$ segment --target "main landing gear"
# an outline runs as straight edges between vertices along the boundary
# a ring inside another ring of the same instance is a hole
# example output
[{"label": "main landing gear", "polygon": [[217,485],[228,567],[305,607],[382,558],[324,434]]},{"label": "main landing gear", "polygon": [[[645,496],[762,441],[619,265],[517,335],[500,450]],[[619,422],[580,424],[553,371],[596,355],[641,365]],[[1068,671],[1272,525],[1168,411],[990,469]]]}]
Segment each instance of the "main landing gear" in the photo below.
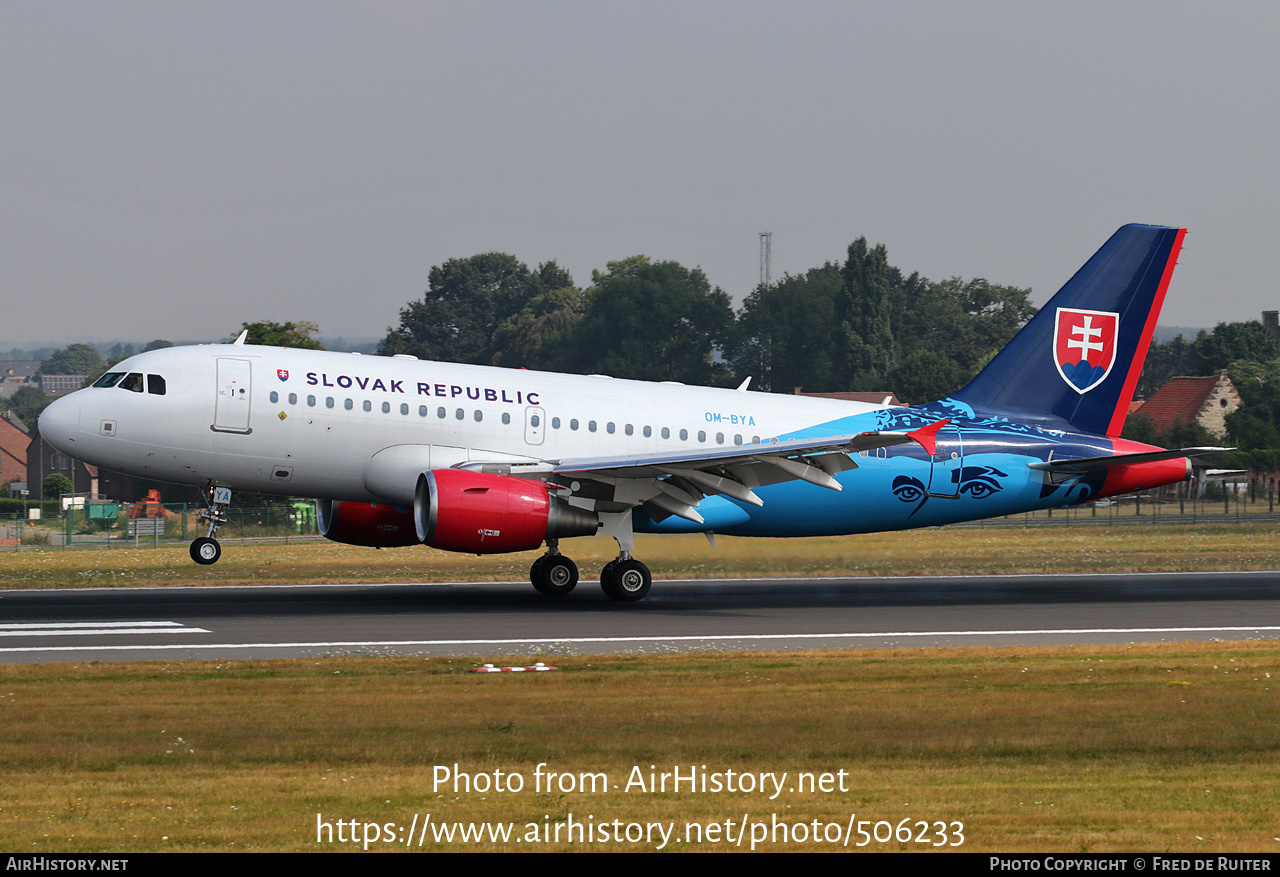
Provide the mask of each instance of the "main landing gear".
[{"label": "main landing gear", "polygon": [[611,599],[627,602],[640,601],[648,592],[652,583],[652,576],[646,565],[630,556],[629,552],[623,551],[618,558],[606,565],[601,572],[601,587]]},{"label": "main landing gear", "polygon": [[[635,602],[645,598],[652,584],[652,577],[648,566],[630,556],[630,534],[626,533],[627,548],[623,548],[621,539],[619,557],[607,564],[601,571],[600,578],[602,589],[611,599],[624,602]],[[548,553],[537,559],[530,568],[530,580],[537,591],[548,596],[564,596],[575,588],[579,580],[578,568],[573,561],[559,553],[558,540],[548,540]]]},{"label": "main landing gear", "polygon": [[190,546],[189,552],[192,560],[201,565],[210,565],[217,562],[221,555],[221,546],[214,537],[221,526],[228,522],[226,511],[231,501],[231,489],[218,487],[205,492],[205,500],[208,508],[200,513],[199,518],[208,522],[207,536],[195,539]]},{"label": "main landing gear", "polygon": [[548,540],[549,552],[536,560],[532,565],[530,571],[530,580],[537,591],[548,596],[563,596],[571,592],[577,586],[579,574],[576,564],[570,559],[560,554],[558,548],[558,540]]}]

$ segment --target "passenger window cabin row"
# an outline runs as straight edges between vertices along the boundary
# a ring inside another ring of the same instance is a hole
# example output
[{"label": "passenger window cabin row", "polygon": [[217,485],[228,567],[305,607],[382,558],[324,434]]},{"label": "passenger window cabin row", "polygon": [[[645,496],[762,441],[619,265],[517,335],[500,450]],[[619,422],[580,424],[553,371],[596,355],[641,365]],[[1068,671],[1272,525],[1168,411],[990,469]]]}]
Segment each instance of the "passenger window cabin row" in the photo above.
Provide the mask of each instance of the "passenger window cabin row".
[{"label": "passenger window cabin row", "polygon": [[[306,395],[305,402],[306,407],[316,407],[322,404],[326,409],[336,409],[338,402],[333,396],[324,397],[323,402],[316,395]],[[419,417],[426,418],[433,413],[428,405],[419,405],[416,410]],[[553,416],[550,420],[551,429],[560,430],[565,423],[560,416]],[[449,419],[450,410],[442,406],[435,409],[435,416],[439,419]],[[568,419],[567,426],[570,431],[577,431],[584,425],[576,418]],[[588,420],[585,425],[587,432],[594,433],[599,431],[600,425],[596,420]],[[461,407],[453,410],[453,418],[460,421],[467,419],[467,411]],[[699,430],[696,434],[696,442],[703,444],[708,443],[709,436],[705,430]],[[604,422],[604,431],[611,435],[616,434],[618,426],[615,422]],[[355,400],[346,397],[342,402],[342,409],[348,411],[355,410]],[[410,403],[400,403],[397,408],[402,416],[409,416],[411,409]],[[624,435],[631,436],[637,431],[634,424],[627,423],[622,425]],[[476,408],[472,413],[472,418],[476,423],[483,422],[485,412]],[[673,433],[669,427],[660,427],[659,434],[662,439],[670,440]],[[651,438],[655,432],[652,426],[645,425],[639,428],[644,437]],[[682,428],[678,430],[679,441],[690,441],[690,430]],[[380,405],[381,413],[392,414],[393,407],[391,402],[383,401]],[[542,425],[542,418],[535,414],[530,417],[530,426],[536,429]],[[372,412],[374,403],[368,399],[361,401],[361,409],[365,412]],[[288,393],[286,402],[291,405],[299,405],[299,396],[295,393]],[[719,432],[714,435],[714,445],[725,445],[725,433]],[[273,404],[281,403],[281,394],[273,390],[268,396]],[[501,422],[505,425],[511,424],[512,419],[509,411],[501,414]],[[744,435],[736,434],[732,438],[734,445],[744,444]],[[750,438],[751,444],[758,444],[762,439],[757,435]]]}]

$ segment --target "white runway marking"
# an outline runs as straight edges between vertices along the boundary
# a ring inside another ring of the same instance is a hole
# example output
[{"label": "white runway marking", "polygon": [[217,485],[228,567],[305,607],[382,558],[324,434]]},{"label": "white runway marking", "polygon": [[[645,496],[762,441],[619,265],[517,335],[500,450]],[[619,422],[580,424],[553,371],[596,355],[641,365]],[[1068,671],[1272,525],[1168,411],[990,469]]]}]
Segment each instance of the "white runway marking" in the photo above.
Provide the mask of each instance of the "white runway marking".
[{"label": "white runway marking", "polygon": [[[875,639],[1042,635],[1198,633],[1245,633],[1280,632],[1280,626],[1234,626],[1230,627],[1181,627],[930,631],[854,632],[821,634],[748,634],[677,636],[565,637],[393,641],[353,641],[147,645],[75,646],[15,648],[0,648],[0,653],[15,652],[172,650],[208,649],[337,648],[370,647],[531,645],[702,642],[813,640],[818,639]],[[184,627],[182,631],[199,632]]]},{"label": "white runway marking", "polygon": [[182,627],[181,623],[172,621],[135,621],[133,622],[53,622],[31,623],[0,623],[0,630],[60,629],[91,628],[126,627]]},{"label": "white runway marking", "polygon": [[[135,622],[57,622],[35,623],[0,623],[0,637],[51,636],[130,635],[184,633],[211,633],[207,629],[187,627],[178,622],[170,621],[139,621]],[[22,649],[6,649],[1,651],[25,651]]]}]

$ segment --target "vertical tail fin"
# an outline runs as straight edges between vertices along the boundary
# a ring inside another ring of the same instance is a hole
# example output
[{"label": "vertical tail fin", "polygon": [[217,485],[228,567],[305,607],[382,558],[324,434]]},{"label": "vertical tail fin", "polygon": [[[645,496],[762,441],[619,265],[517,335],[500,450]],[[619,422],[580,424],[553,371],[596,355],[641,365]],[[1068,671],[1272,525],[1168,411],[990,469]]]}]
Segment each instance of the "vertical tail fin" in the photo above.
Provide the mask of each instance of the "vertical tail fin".
[{"label": "vertical tail fin", "polygon": [[1054,423],[1097,434],[1118,435],[1126,417],[1186,229],[1132,224],[1121,227],[966,387],[951,397],[979,413],[1026,421]]}]

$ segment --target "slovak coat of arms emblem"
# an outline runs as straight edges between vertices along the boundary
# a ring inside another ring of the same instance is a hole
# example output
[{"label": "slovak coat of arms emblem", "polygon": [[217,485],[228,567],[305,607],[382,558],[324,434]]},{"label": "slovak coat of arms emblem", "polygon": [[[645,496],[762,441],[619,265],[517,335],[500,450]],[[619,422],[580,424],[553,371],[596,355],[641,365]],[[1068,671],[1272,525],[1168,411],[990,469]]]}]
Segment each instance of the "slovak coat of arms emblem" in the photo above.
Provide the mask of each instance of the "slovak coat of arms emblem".
[{"label": "slovak coat of arms emblem", "polygon": [[1054,343],[1055,364],[1064,381],[1079,393],[1084,394],[1101,384],[1110,373],[1115,362],[1119,317],[1118,313],[1065,308],[1057,308]]}]

